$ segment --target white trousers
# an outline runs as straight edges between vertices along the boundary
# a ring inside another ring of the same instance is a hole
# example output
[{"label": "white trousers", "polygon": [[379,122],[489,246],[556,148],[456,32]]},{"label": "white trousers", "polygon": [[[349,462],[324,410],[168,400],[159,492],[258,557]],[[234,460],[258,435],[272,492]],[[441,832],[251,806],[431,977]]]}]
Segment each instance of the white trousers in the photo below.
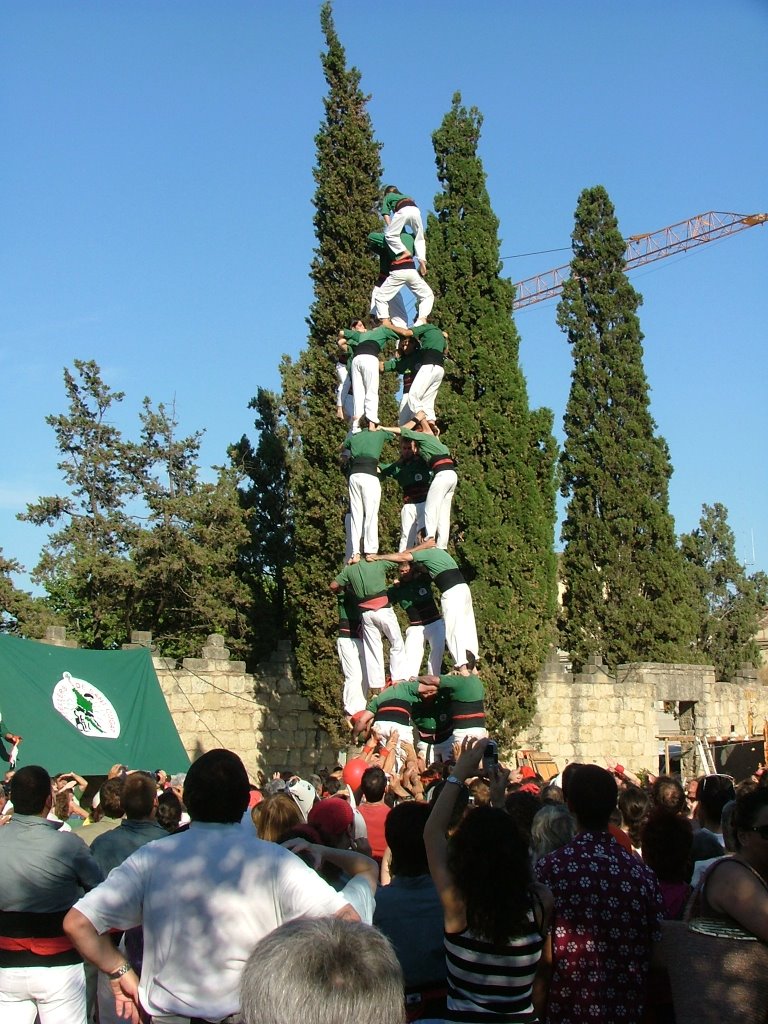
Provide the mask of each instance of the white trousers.
[{"label": "white trousers", "polygon": [[417,319],[426,320],[433,308],[435,297],[431,288],[415,269],[393,270],[378,289],[378,294],[376,302],[376,314],[379,319],[385,319],[388,314],[389,305],[394,297],[400,292],[403,287],[407,286],[418,300]]},{"label": "white trousers", "polygon": [[395,770],[399,773],[404,766],[407,753],[402,743],[414,744],[414,733],[413,726],[408,726],[392,721],[375,719],[374,726],[385,745],[394,732],[398,732],[398,742],[395,748]]},{"label": "white trousers", "polygon": [[366,416],[370,422],[378,423],[379,383],[380,374],[379,365],[379,358],[375,355],[363,354],[353,357],[351,372],[353,403],[353,426],[357,427],[357,422],[362,415]]},{"label": "white trousers", "polygon": [[355,637],[341,637],[337,637],[337,651],[344,677],[343,692],[343,704],[344,712],[348,715],[353,715],[360,711],[365,710],[368,694],[368,688],[364,661],[363,644],[361,640]]},{"label": "white trousers", "polygon": [[399,237],[408,226],[413,231],[415,255],[420,260],[426,260],[426,242],[422,216],[418,207],[412,205],[393,212],[384,233],[386,243],[395,256],[405,255],[409,252]]},{"label": "white trousers", "polygon": [[339,381],[336,392],[336,403],[337,407],[341,407],[346,418],[351,420],[354,410],[353,399],[351,391],[351,379],[346,365],[341,363],[337,363],[336,368],[337,377]]},{"label": "white trousers", "polygon": [[451,506],[457,483],[457,475],[454,470],[446,469],[435,473],[427,494],[425,505],[425,528],[427,537],[434,537],[437,548],[447,550],[450,532],[450,516]]},{"label": "white trousers", "polygon": [[352,473],[348,480],[351,522],[350,526],[353,555],[361,553],[361,539],[363,552],[367,554],[377,554],[379,542],[378,531],[378,518],[381,496],[381,487],[379,477],[370,473]]},{"label": "white trousers", "polygon": [[468,664],[467,651],[477,658],[479,654],[477,634],[472,599],[469,587],[465,582],[452,586],[441,595],[441,607],[445,624],[446,644],[457,668]]},{"label": "white trousers", "polygon": [[417,541],[417,534],[420,529],[424,529],[425,502],[403,504],[401,511],[401,533],[398,551],[403,551],[414,547]]},{"label": "white trousers", "polygon": [[398,424],[401,427],[411,420],[415,418],[409,403],[409,393],[404,393],[400,401]]},{"label": "white trousers", "polygon": [[429,645],[429,654],[427,664],[427,674],[434,675],[441,675],[442,660],[445,650],[446,639],[444,619],[440,618],[434,622],[426,625],[412,625],[407,627],[405,637],[406,679],[420,676],[424,657],[425,643]]},{"label": "white trousers", "polygon": [[34,1024],[39,1013],[40,1024],[86,1024],[86,993],[84,969],[82,963],[68,966],[0,968],[0,1023],[5,1024]]},{"label": "white trousers", "polygon": [[365,610],[362,615],[362,624],[364,659],[368,683],[371,689],[381,689],[386,682],[382,637],[386,636],[390,643],[389,664],[391,679],[396,680],[405,678],[404,673],[405,650],[398,620],[391,606],[376,610]]},{"label": "white trousers", "polygon": [[[408,316],[404,301],[403,302],[402,292],[398,291],[393,297],[383,300],[386,305],[388,310],[387,317],[392,321],[403,321],[397,325],[408,326]],[[379,294],[381,286],[378,285],[373,288],[371,296],[370,310],[371,314],[376,316],[381,319],[377,311],[380,298]]]},{"label": "white trousers", "polygon": [[429,422],[434,422],[436,417],[435,404],[437,393],[444,376],[444,366],[435,364],[426,364],[419,368],[413,380],[408,395],[408,406],[414,415],[420,411],[424,412]]}]

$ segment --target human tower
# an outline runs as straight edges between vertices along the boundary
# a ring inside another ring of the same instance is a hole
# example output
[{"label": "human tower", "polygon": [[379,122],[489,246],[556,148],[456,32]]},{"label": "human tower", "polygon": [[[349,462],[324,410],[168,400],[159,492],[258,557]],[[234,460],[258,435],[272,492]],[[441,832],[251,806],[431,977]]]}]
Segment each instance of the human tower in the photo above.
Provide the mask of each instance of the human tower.
[{"label": "human tower", "polygon": [[[482,683],[477,676],[478,640],[470,590],[455,560],[448,553],[451,503],[458,483],[456,463],[437,426],[436,401],[443,377],[448,336],[428,320],[436,299],[427,279],[426,240],[421,212],[413,198],[388,185],[381,207],[385,230],[368,234],[368,244],[381,263],[370,301],[371,329],[358,318],[338,334],[336,414],[349,425],[341,451],[342,468],[348,480],[349,510],[345,518],[346,544],[345,565],[330,586],[337,594],[339,613],[338,651],[344,677],[343,701],[345,714],[356,735],[369,732],[373,722],[382,740],[392,731],[408,732],[417,718],[414,707],[426,697],[429,713],[416,723],[421,751],[430,760],[448,757],[453,741],[467,735],[485,735]],[[401,532],[398,552],[379,554],[378,518],[381,499],[381,477],[394,479],[402,490]],[[382,427],[379,417],[380,373],[393,371],[403,376],[398,426]],[[410,326],[402,292],[407,287],[417,302],[415,322]],[[385,445],[399,436],[400,452],[395,462],[381,461]],[[397,603],[405,610],[409,622],[404,639],[393,607]],[[453,662],[452,674],[441,675],[446,646]],[[397,685],[387,685],[383,638],[389,641],[389,680]],[[388,586],[387,567],[398,567],[398,580]],[[427,673],[420,677],[427,646]],[[440,608],[435,601],[433,586],[439,594]],[[433,700],[439,688],[441,700]]]}]

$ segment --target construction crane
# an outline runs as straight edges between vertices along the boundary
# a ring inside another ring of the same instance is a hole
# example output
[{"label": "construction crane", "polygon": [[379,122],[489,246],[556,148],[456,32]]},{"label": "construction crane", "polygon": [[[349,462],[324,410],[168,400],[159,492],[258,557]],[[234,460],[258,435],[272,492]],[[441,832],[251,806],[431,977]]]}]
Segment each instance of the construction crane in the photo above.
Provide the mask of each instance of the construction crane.
[{"label": "construction crane", "polygon": [[[710,211],[651,233],[629,236],[625,252],[626,267],[628,271],[664,258],[725,237],[768,221],[768,212],[748,215]],[[516,296],[513,308],[517,310],[554,297],[560,294],[570,271],[569,264],[515,283]]]}]

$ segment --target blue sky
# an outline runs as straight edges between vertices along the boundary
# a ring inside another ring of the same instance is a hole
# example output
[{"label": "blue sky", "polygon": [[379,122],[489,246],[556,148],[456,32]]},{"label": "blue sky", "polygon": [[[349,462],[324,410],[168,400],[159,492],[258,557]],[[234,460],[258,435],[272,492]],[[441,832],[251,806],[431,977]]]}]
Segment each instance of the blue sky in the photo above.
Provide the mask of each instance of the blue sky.
[{"label": "blue sky", "polygon": [[[319,6],[314,0],[222,0],[69,2],[0,0],[0,128],[5,145],[0,170],[0,431],[0,546],[31,569],[46,538],[45,531],[14,519],[29,500],[61,490],[53,434],[43,417],[65,409],[61,369],[76,358],[97,360],[110,385],[127,393],[117,422],[134,434],[142,398],[173,402],[185,433],[204,428],[203,463],[222,463],[228,443],[253,430],[247,402],[259,386],[278,388],[278,358],[303,347],[311,290],[314,137],[322,117]],[[516,258],[521,254],[568,246],[578,194],[587,185],[606,185],[625,235],[651,231],[711,209],[749,214],[768,210],[765,102],[768,95],[768,4],[763,0],[700,0],[526,4],[513,0],[485,2],[336,0],[334,18],[349,59],[361,69],[376,135],[383,144],[384,175],[430,208],[437,186],[431,140],[456,91],[485,115],[480,147],[509,276],[516,281],[569,261],[568,251]],[[640,311],[653,414],[671,449],[671,507],[679,532],[696,527],[703,502],[727,505],[740,557],[751,568],[768,569],[768,479],[764,463],[767,367],[764,297],[768,268],[768,227],[759,227],[631,274],[645,301]],[[559,436],[569,387],[570,353],[551,302],[521,310],[516,316],[531,405],[552,407]]]}]

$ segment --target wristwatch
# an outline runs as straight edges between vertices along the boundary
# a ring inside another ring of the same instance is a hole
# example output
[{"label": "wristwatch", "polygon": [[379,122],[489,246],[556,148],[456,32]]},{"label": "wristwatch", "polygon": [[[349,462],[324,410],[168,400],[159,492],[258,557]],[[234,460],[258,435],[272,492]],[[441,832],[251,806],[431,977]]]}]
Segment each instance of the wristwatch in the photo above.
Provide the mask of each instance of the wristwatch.
[{"label": "wristwatch", "polygon": [[445,783],[452,784],[460,786],[458,787],[463,787],[464,783],[461,779],[452,774],[446,778]]},{"label": "wristwatch", "polygon": [[131,964],[126,961],[116,970],[107,974],[108,979],[112,982],[117,980],[129,971],[133,969]]}]

